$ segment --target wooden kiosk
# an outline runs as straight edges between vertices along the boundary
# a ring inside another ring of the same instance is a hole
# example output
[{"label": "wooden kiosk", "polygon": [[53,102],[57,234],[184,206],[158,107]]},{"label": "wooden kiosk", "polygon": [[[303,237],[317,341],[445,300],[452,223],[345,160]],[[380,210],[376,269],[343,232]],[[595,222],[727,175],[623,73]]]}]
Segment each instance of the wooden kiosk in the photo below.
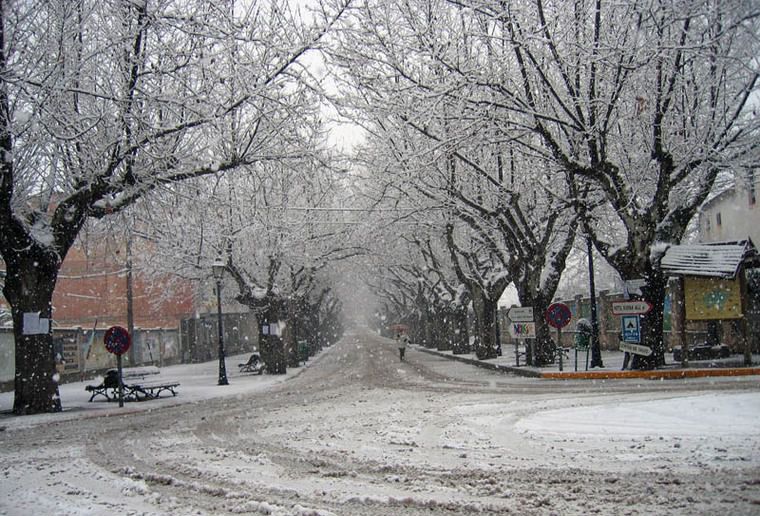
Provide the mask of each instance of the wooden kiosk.
[{"label": "wooden kiosk", "polygon": [[748,282],[755,279],[756,268],[760,266],[760,257],[752,241],[747,239],[739,241],[670,246],[661,262],[662,271],[671,276],[670,288],[672,299],[672,346],[680,346],[682,364],[686,367],[689,361],[689,344],[686,333],[688,322],[706,322],[707,330],[729,323],[741,340],[740,348],[744,355],[744,365],[752,365],[752,338],[748,321],[750,317],[759,317],[760,313],[756,313],[760,307],[756,299],[749,296],[757,296],[758,292],[750,292]]}]

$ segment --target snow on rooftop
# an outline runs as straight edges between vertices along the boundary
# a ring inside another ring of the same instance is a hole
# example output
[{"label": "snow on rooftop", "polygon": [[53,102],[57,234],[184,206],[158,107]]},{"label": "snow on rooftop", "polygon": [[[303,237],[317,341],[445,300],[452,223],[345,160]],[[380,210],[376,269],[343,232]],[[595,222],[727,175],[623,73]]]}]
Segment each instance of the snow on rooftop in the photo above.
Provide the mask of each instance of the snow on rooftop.
[{"label": "snow on rooftop", "polygon": [[673,275],[687,275],[731,278],[735,276],[741,263],[745,258],[756,255],[757,251],[751,240],[747,240],[672,246],[667,250],[661,262],[661,268],[665,273]]}]

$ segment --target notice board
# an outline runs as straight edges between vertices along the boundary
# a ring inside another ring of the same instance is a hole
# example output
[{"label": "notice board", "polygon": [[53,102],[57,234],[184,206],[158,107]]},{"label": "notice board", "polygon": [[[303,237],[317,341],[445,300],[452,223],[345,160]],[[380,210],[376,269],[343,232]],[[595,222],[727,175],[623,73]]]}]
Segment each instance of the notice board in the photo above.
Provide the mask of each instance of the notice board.
[{"label": "notice board", "polygon": [[684,295],[687,320],[704,320],[735,319],[743,317],[740,286],[738,279],[732,279],[686,276],[684,280]]}]

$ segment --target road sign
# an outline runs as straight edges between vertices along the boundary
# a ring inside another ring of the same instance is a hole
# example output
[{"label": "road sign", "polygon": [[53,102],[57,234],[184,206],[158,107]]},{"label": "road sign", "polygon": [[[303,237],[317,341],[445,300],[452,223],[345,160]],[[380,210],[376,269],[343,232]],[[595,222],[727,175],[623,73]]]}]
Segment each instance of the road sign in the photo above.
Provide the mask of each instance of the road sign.
[{"label": "road sign", "polygon": [[534,322],[533,307],[514,307],[509,309],[508,314],[508,318],[513,322]]},{"label": "road sign", "polygon": [[648,356],[652,354],[652,350],[650,347],[643,345],[626,342],[621,342],[619,348],[623,351],[639,355]]},{"label": "road sign", "polygon": [[111,353],[118,355],[125,353],[130,347],[131,343],[131,339],[128,332],[125,328],[118,326],[113,326],[107,330],[104,336],[104,343],[107,350]]},{"label": "road sign", "polygon": [[547,308],[545,315],[545,319],[547,323],[555,328],[560,329],[568,324],[572,318],[572,314],[568,306],[562,303],[553,303]]},{"label": "road sign", "polygon": [[649,312],[653,307],[653,305],[647,301],[642,300],[640,301],[631,301],[611,302],[613,315],[642,314]]},{"label": "road sign", "polygon": [[509,327],[509,332],[511,337],[517,339],[521,339],[536,338],[535,322],[510,322]]},{"label": "road sign", "polygon": [[640,332],[639,315],[626,315],[621,317],[623,342],[627,342],[640,343]]},{"label": "road sign", "polygon": [[638,295],[642,295],[641,288],[646,286],[647,284],[646,280],[642,278],[637,279],[629,280],[624,281],[623,292],[627,299],[630,294]]}]

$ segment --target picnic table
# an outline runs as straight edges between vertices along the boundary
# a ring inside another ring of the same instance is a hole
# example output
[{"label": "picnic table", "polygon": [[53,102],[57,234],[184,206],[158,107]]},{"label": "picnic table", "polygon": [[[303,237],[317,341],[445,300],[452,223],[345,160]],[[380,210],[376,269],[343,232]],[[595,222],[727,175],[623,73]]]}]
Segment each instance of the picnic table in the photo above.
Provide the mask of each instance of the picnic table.
[{"label": "picnic table", "polygon": [[[177,395],[178,382],[147,381],[133,382],[129,383],[123,382],[123,391],[124,401],[144,401],[158,398],[165,393],[171,393],[173,397]],[[101,384],[97,385],[86,385],[85,390],[92,393],[89,401],[92,402],[96,397],[101,396],[107,401],[118,401],[119,397],[119,393],[118,370],[112,369],[107,371]]]}]

